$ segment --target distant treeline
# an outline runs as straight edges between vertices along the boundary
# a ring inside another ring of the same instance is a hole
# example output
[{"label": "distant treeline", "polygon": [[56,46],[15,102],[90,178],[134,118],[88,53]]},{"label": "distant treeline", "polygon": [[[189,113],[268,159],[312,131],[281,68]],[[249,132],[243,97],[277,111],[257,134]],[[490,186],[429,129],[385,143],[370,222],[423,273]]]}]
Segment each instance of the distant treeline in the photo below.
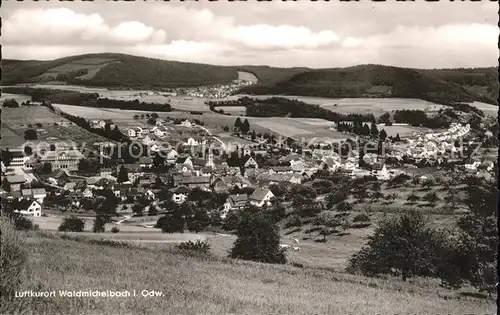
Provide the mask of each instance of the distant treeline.
[{"label": "distant treeline", "polygon": [[351,121],[374,122],[376,121],[373,114],[342,114],[334,112],[316,105],[308,104],[299,100],[280,97],[273,97],[261,100],[248,97],[244,97],[233,101],[207,102],[211,109],[217,106],[242,106],[246,107],[246,115],[253,117],[281,117],[304,118],[318,118],[336,122],[341,121]]},{"label": "distant treeline", "polygon": [[168,112],[172,111],[171,105],[168,103],[163,104],[139,102],[138,100],[123,100],[100,98],[98,93],[87,93],[75,91],[71,91],[52,89],[41,89],[26,87],[7,87],[2,90],[7,93],[22,94],[31,96],[32,101],[36,101],[41,102],[45,100],[55,103],[89,107],[110,108],[114,108],[128,110],[155,111],[156,112]]},{"label": "distant treeline", "polygon": [[432,117],[428,117],[426,113],[421,110],[396,110],[393,116],[394,121],[397,123],[407,123],[412,126],[419,127],[424,127],[433,129],[440,128],[446,128],[450,126],[450,121],[443,116],[445,115],[440,115]]}]

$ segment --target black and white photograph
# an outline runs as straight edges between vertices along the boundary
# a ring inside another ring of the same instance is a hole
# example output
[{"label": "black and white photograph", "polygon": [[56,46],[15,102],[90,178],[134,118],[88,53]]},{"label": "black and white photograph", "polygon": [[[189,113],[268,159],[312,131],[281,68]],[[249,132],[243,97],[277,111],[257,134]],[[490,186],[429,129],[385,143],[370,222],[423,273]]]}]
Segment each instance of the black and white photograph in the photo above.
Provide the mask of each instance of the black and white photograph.
[{"label": "black and white photograph", "polygon": [[273,314],[497,314],[498,264],[499,3],[495,1],[254,1],[19,1],[1,1],[1,116],[0,315]]}]

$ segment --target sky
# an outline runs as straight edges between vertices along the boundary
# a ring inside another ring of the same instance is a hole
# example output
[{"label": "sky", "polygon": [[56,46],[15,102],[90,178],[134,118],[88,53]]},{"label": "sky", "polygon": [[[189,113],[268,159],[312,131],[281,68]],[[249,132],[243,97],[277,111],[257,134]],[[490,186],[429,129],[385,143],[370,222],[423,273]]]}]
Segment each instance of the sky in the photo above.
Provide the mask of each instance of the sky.
[{"label": "sky", "polygon": [[498,64],[498,2],[421,2],[327,2],[297,1],[249,2],[160,2],[156,1],[124,2],[105,1],[89,2],[26,2],[4,1],[2,7],[2,58],[46,60],[86,53],[115,52],[161,59],[224,65],[265,65],[281,67],[305,67],[318,68],[341,67],[363,64],[379,64],[418,68],[445,68],[494,66]]}]

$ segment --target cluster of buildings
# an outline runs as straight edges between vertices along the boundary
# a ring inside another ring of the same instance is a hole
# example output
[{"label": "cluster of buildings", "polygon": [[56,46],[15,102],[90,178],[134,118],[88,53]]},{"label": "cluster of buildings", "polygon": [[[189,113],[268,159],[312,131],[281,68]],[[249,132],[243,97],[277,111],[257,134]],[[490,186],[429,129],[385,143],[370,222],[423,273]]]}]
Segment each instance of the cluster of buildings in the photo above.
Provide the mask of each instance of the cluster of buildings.
[{"label": "cluster of buildings", "polygon": [[219,99],[224,98],[230,96],[234,92],[245,86],[251,85],[253,82],[242,80],[236,80],[229,84],[224,84],[212,86],[206,86],[189,89],[184,91],[185,94],[192,97],[204,98]]}]

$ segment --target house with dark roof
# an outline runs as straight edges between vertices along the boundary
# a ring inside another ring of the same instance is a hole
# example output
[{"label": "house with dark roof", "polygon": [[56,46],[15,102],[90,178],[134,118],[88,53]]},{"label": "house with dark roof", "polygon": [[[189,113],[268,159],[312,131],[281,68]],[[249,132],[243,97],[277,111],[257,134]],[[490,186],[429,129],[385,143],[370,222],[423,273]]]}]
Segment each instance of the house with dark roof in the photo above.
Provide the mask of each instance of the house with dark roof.
[{"label": "house with dark roof", "polygon": [[270,205],[270,201],[274,196],[274,194],[267,188],[257,187],[249,198],[250,204],[253,205],[257,207],[261,207],[265,205]]},{"label": "house with dark roof", "polygon": [[150,157],[140,157],[138,161],[139,165],[142,167],[152,167],[153,163],[153,159]]},{"label": "house with dark roof", "polygon": [[13,202],[14,211],[24,215],[29,216],[40,217],[42,213],[42,207],[40,203],[35,200],[21,199],[21,200],[14,203]]},{"label": "house with dark roof", "polygon": [[25,177],[20,175],[6,175],[5,177],[10,186],[11,191],[20,191],[21,189],[21,184],[24,184],[26,181]]},{"label": "house with dark roof", "polygon": [[200,188],[209,188],[210,186],[210,177],[204,176],[183,176],[181,182],[181,184],[191,188],[199,187]]},{"label": "house with dark roof", "polygon": [[222,219],[226,218],[227,215],[230,211],[242,209],[248,206],[249,202],[249,197],[245,194],[234,194],[236,195],[231,195],[227,198],[225,203],[224,203],[222,211],[220,215]]},{"label": "house with dark roof", "polygon": [[252,156],[247,156],[247,158],[245,162],[244,163],[244,167],[247,168],[258,168],[258,164],[257,163]]}]

